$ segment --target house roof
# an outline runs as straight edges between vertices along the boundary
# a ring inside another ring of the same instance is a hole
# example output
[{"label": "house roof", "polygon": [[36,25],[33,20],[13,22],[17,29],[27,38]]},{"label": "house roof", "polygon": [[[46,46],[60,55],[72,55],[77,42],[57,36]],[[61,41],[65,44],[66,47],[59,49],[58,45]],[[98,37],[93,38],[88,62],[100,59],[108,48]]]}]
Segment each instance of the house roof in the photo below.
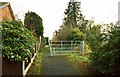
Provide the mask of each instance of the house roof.
[{"label": "house roof", "polygon": [[12,19],[15,19],[15,17],[10,4],[9,2],[0,2],[0,10],[1,10],[6,7],[8,7],[9,8]]},{"label": "house roof", "polygon": [[8,2],[0,2],[0,9],[1,9],[11,4]]}]

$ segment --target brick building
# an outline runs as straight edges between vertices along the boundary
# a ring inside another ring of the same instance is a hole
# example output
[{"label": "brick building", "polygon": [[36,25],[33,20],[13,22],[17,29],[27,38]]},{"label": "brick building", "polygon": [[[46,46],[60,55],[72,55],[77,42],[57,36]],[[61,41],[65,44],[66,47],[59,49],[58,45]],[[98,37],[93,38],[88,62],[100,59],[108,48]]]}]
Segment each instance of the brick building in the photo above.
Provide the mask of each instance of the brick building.
[{"label": "brick building", "polygon": [[[0,2],[0,22],[4,19],[11,20],[15,19],[14,15],[9,2]],[[2,56],[0,52],[0,77],[2,76]],[[0,39],[0,45],[1,43],[1,37]],[[0,51],[1,53],[1,49],[0,47]],[[0,30],[0,32],[1,32],[1,31]]]},{"label": "brick building", "polygon": [[12,9],[9,2],[0,2],[0,21],[2,21],[4,19],[12,20],[15,19]]}]

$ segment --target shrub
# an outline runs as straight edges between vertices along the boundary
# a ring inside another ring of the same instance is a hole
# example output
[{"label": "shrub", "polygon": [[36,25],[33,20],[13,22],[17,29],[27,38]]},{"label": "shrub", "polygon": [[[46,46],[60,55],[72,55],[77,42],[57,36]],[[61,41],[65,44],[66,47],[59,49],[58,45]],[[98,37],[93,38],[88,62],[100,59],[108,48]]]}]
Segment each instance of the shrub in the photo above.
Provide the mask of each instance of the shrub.
[{"label": "shrub", "polygon": [[85,35],[82,33],[84,32],[82,32],[77,28],[73,28],[71,31],[71,32],[68,37],[69,37],[69,40],[76,40],[74,41],[80,40],[81,41],[85,39]]},{"label": "shrub", "polygon": [[90,61],[91,65],[95,71],[100,72],[98,73],[103,73],[109,75],[120,75],[120,68],[119,64],[120,66],[120,60],[119,62],[120,58],[120,29],[119,27],[116,27],[112,28],[112,31],[110,31],[106,34],[108,35],[105,34],[102,34],[98,35],[98,36],[95,40],[91,45],[93,45],[92,50],[91,56],[90,57]]},{"label": "shrub", "polygon": [[0,22],[0,56],[2,53],[2,26]]},{"label": "shrub", "polygon": [[28,29],[23,26],[21,21],[14,20],[12,21],[3,21],[2,24],[2,40],[3,44],[2,53],[3,57],[5,57],[12,61],[16,61],[14,60],[20,61],[24,60],[31,56],[31,54],[34,50],[34,42],[35,40],[32,34]]}]

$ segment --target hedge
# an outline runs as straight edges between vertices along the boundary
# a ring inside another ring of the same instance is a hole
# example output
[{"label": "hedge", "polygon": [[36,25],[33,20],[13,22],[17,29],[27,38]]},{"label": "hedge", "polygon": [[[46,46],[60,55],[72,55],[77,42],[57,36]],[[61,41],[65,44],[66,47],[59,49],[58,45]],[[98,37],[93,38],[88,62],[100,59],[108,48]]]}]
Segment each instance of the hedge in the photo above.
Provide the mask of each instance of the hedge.
[{"label": "hedge", "polygon": [[109,75],[120,75],[120,28],[116,26],[113,28],[112,27],[112,31],[110,31],[106,34],[103,33],[103,34],[98,35],[94,41],[91,45],[93,46],[92,48],[92,52],[90,58],[90,62],[93,69],[98,72],[102,74]]},{"label": "hedge", "polygon": [[22,61],[27,59],[31,57],[32,53],[33,51],[34,53],[35,48],[34,50],[34,45],[35,41],[34,37],[30,31],[26,28],[24,27],[21,21],[17,20],[12,20],[14,21],[3,21],[2,24],[2,40],[3,44],[2,49],[2,56],[7,58],[11,61]]}]

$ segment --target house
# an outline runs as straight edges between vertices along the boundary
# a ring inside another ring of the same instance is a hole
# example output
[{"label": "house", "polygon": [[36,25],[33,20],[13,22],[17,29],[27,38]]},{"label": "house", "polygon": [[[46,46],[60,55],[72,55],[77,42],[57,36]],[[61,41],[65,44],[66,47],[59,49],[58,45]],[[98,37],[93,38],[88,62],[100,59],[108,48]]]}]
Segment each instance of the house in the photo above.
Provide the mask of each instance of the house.
[{"label": "house", "polygon": [[0,2],[0,21],[2,21],[4,19],[11,20],[15,19],[11,6],[9,2]]},{"label": "house", "polygon": [[[10,20],[11,20],[15,19],[12,9],[9,2],[0,2],[0,22],[5,19]],[[2,56],[0,52],[0,76],[2,76]],[[0,41],[1,43],[1,39],[0,37]],[[0,51],[1,53],[1,48]]]}]

